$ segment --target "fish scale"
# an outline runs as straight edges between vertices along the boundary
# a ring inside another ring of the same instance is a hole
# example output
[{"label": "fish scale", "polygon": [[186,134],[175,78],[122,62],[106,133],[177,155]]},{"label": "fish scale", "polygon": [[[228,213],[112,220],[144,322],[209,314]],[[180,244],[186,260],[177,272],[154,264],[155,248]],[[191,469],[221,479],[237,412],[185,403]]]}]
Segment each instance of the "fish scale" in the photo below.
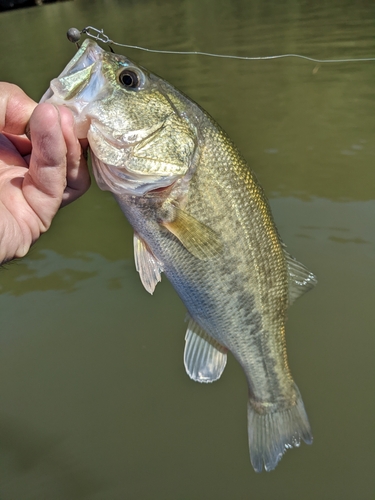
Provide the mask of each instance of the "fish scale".
[{"label": "fish scale", "polygon": [[[242,364],[250,384],[252,367],[247,367],[243,359],[254,354],[254,349],[249,349],[245,328],[255,323],[254,316],[258,316],[258,342],[262,347],[266,331],[273,329],[279,333],[285,321],[286,299],[286,270],[285,259],[263,258],[271,254],[267,247],[276,243],[279,256],[282,252],[275,230],[272,239],[266,234],[275,227],[271,224],[265,235],[264,215],[269,213],[263,194],[235,147],[215,125],[211,125],[207,140],[211,147],[207,149],[207,154],[203,153],[201,162],[193,181],[192,196],[186,208],[191,214],[218,214],[215,218],[211,216],[204,221],[225,238],[226,245],[225,258],[221,257],[212,266],[212,277],[215,284],[215,275],[223,276],[224,282],[223,290],[212,292],[215,296],[218,310],[223,310],[227,297],[226,293],[234,287],[238,293],[232,295],[233,310],[223,313],[223,331],[228,330],[225,321],[226,317],[236,318],[242,313],[236,325],[231,324],[230,329],[233,333],[235,326],[238,334],[233,336],[237,346],[231,349],[235,356],[244,340],[242,359]],[[284,349],[284,335],[273,336],[267,335],[267,343],[270,338],[275,340],[272,351]],[[232,224],[233,216],[231,210],[224,217],[223,207],[234,207],[239,228]],[[268,326],[268,309],[279,319]],[[213,184],[222,188],[220,197],[212,189]],[[221,151],[222,155],[211,158],[211,151]],[[254,396],[262,400],[264,396],[255,392]],[[217,332],[208,331],[219,340]],[[206,196],[207,189],[211,190],[211,197]],[[210,168],[202,168],[201,164],[213,166]],[[231,162],[232,171],[225,167]],[[272,289],[276,289],[276,298],[273,297]],[[229,175],[223,182],[226,170]],[[233,176],[233,171],[239,174],[237,178]],[[280,297],[279,289],[285,290]],[[264,361],[264,356],[255,357]],[[251,284],[255,282],[259,283],[258,287]],[[221,220],[220,226],[215,222]],[[222,270],[216,269],[219,264]],[[268,351],[263,346],[262,351]],[[280,273],[279,266],[284,272]],[[247,243],[251,239],[251,246]],[[195,279],[199,281],[199,275]]]},{"label": "fish scale", "polygon": [[248,432],[251,463],[257,472],[274,469],[286,449],[299,445],[300,441],[312,442],[311,430],[301,397],[289,370],[286,351],[285,328],[287,307],[299,296],[316,284],[315,276],[288,254],[278,235],[266,197],[256,178],[230,138],[203,109],[164,80],[122,56],[104,51],[94,42],[86,40],[76,55],[58,78],[54,79],[42,100],[70,107],[74,115],[78,134],[89,141],[94,174],[100,188],[112,192],[135,232],[134,243],[136,266],[146,290],[152,294],[163,272],[171,282],[187,308],[190,318],[185,339],[184,365],[189,376],[198,382],[212,382],[221,377],[230,350],[245,372],[248,384]]}]

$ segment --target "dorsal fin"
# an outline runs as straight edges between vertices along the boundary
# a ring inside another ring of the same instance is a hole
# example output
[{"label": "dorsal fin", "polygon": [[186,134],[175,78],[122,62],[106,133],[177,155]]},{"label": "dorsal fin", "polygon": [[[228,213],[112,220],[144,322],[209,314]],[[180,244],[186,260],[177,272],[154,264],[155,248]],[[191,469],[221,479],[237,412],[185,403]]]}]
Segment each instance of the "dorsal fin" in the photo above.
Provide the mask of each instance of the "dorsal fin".
[{"label": "dorsal fin", "polygon": [[317,283],[317,279],[315,275],[307,269],[304,265],[299,262],[284,249],[288,270],[289,280],[289,305],[293,304],[295,300],[306,292],[313,288]]}]

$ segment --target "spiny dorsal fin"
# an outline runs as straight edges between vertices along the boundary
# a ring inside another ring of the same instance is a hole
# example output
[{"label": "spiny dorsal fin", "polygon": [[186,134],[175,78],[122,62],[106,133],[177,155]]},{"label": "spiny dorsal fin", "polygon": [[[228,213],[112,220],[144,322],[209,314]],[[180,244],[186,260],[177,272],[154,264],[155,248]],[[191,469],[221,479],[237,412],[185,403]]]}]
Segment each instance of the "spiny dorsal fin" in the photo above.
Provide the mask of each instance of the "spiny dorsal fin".
[{"label": "spiny dorsal fin", "polygon": [[299,262],[284,249],[284,251],[287,263],[289,279],[289,305],[293,304],[295,300],[306,292],[313,288],[317,283],[317,279],[314,274],[307,269],[304,265]]},{"label": "spiny dorsal fin", "polygon": [[176,236],[186,249],[197,258],[201,260],[211,259],[220,253],[222,249],[222,244],[217,233],[201,222],[181,209],[174,207],[175,215],[174,219],[171,221],[165,220],[160,223],[165,227],[175,236]]},{"label": "spiny dorsal fin", "polygon": [[157,283],[161,281],[162,264],[160,262],[151,252],[145,242],[139,237],[137,233],[134,233],[134,254],[136,270],[139,272],[141,281],[146,290],[152,295],[157,284]]},{"label": "spiny dorsal fin", "polygon": [[219,379],[226,365],[227,357],[227,349],[217,342],[202,329],[194,320],[190,318],[185,338],[184,363],[187,374],[194,380],[203,383],[208,383],[213,382]]}]

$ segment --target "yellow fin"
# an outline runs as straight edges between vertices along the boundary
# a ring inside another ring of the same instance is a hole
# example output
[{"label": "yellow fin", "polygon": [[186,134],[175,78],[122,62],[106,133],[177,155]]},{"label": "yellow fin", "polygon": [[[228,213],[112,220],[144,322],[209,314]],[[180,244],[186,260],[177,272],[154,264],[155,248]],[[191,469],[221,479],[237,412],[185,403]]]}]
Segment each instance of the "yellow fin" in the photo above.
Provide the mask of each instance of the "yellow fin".
[{"label": "yellow fin", "polygon": [[192,216],[180,209],[174,207],[175,215],[174,220],[170,221],[163,221],[159,222],[170,231],[173,235],[177,237],[184,247],[192,254],[200,260],[205,260],[213,258],[221,252],[222,248],[222,244],[217,233],[204,224],[200,222]]}]

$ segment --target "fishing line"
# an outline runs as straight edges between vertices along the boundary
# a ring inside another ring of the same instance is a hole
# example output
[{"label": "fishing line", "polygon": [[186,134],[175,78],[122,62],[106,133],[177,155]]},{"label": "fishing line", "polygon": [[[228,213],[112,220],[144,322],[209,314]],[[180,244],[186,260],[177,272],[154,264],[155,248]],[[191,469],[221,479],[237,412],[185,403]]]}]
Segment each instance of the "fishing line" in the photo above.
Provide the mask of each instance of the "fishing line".
[{"label": "fishing line", "polygon": [[152,49],[134,45],[123,44],[113,41],[106,35],[104,33],[103,29],[99,30],[92,26],[88,26],[81,30],[81,31],[75,28],[70,28],[67,33],[68,39],[79,47],[79,41],[82,34],[83,34],[97,41],[107,44],[112,51],[111,45],[114,45],[152,53],[186,55],[194,55],[229,59],[248,60],[252,61],[263,60],[271,60],[285,58],[298,58],[317,63],[343,63],[362,62],[375,61],[375,57],[365,58],[326,59],[318,59],[303,55],[290,53],[270,56],[241,56],[221,54],[197,51],[186,51],[164,50]]}]

